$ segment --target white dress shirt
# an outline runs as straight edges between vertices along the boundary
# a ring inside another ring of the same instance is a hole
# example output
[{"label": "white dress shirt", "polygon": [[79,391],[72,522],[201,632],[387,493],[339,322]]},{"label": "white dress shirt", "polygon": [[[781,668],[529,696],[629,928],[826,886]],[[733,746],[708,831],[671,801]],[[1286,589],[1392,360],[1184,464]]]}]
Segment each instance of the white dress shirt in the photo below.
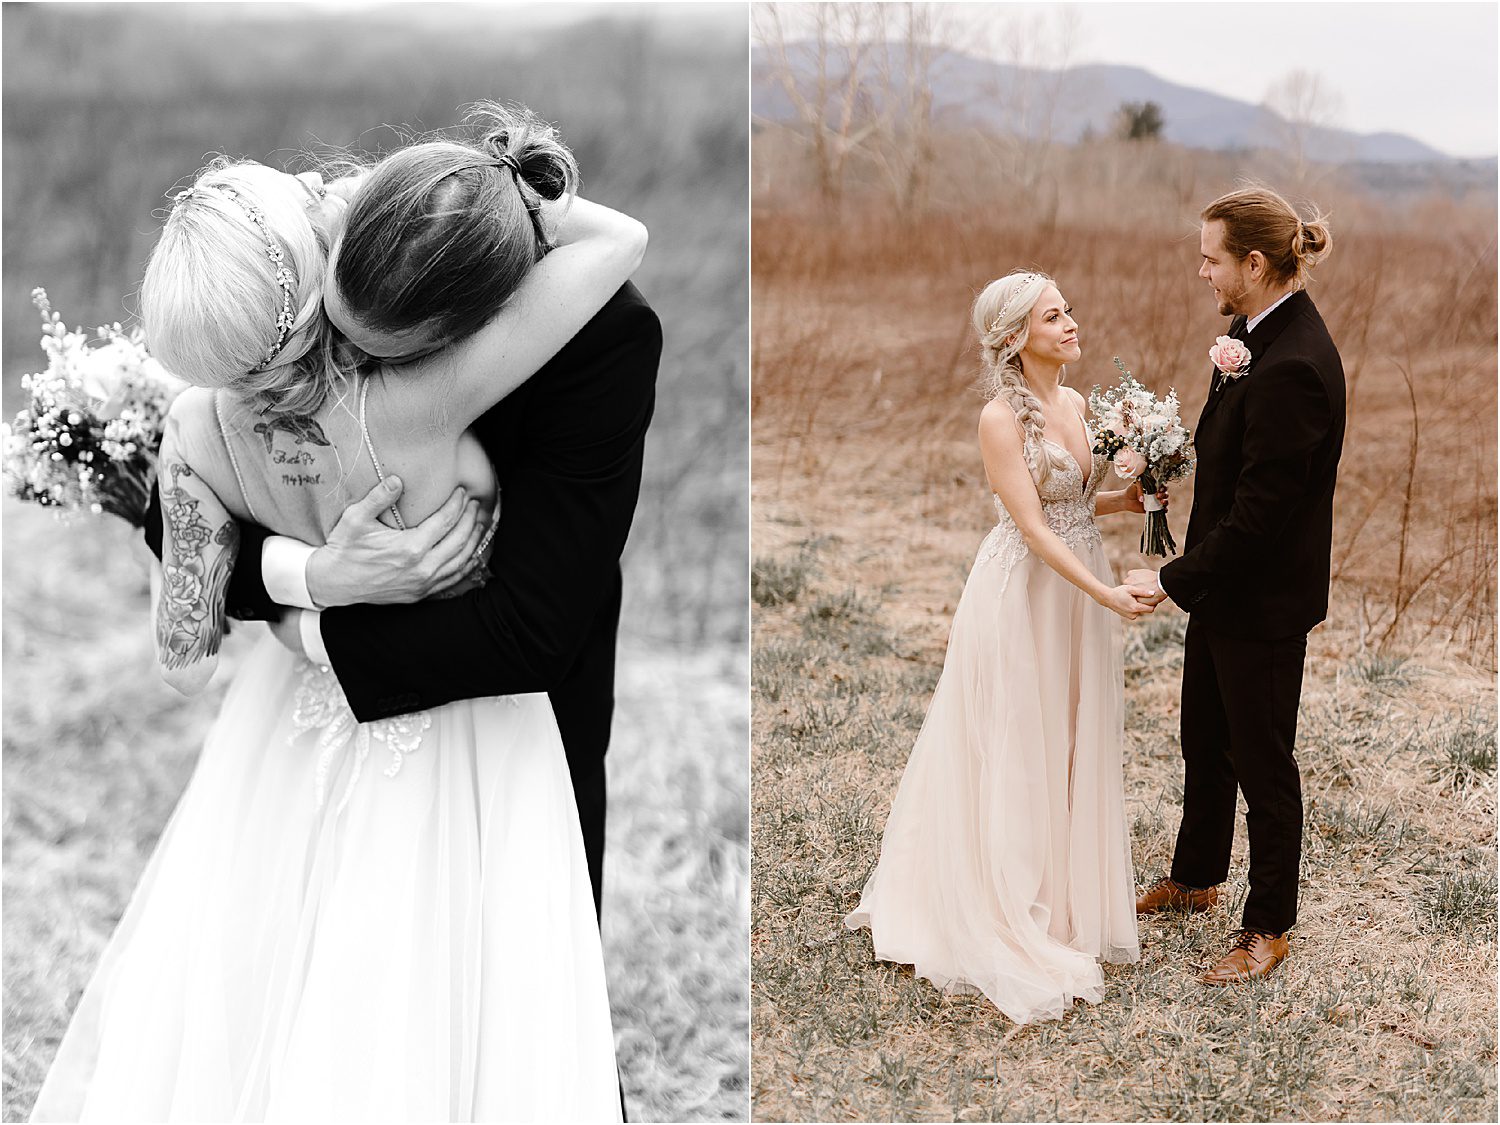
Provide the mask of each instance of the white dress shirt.
[{"label": "white dress shirt", "polygon": [[1268,314],[1299,290],[1290,290],[1253,318],[1247,320],[1245,328],[1247,334],[1255,328]]},{"label": "white dress shirt", "polygon": [[307,564],[316,548],[292,538],[272,535],[264,541],[261,558],[262,577],[269,597],[278,604],[299,608],[298,631],[306,656],[317,664],[326,667],[331,663],[321,636],[320,620],[321,614],[309,592],[306,580]]}]

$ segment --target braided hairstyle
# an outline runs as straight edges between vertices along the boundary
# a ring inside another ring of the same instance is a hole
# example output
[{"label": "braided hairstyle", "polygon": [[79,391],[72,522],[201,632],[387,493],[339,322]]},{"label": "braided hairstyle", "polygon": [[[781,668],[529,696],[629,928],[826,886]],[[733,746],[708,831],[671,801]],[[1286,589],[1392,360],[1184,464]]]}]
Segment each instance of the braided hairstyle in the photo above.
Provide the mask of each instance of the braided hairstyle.
[{"label": "braided hairstyle", "polygon": [[1020,355],[1029,338],[1030,317],[1035,304],[1054,279],[1035,271],[1017,270],[989,283],[977,298],[972,309],[972,322],[980,344],[983,371],[978,386],[986,399],[1002,398],[1015,414],[1023,433],[1023,453],[1036,485],[1041,486],[1055,469],[1066,470],[1068,465],[1040,440],[1047,424],[1041,402],[1027,384],[1022,371]]},{"label": "braided hairstyle", "polygon": [[470,108],[465,121],[477,135],[469,142],[444,137],[406,145],[375,165],[347,211],[334,269],[339,295],[353,319],[372,331],[396,334],[421,331],[449,343],[467,337],[491,318],[550,247],[540,217],[540,202],[577,194],[577,164],[553,127],[523,108],[482,101]]},{"label": "braided hairstyle", "polygon": [[[141,316],[150,351],[169,371],[197,386],[227,389],[246,399],[261,413],[306,416],[315,413],[348,376],[352,360],[322,312],[322,295],[330,238],[305,189],[285,174],[258,163],[220,158],[200,173],[191,188],[179,193],[148,261],[141,289]],[[290,295],[290,321],[283,339],[277,322]],[[277,276],[278,268],[289,271],[285,288]],[[271,248],[280,251],[279,262],[269,256]]]}]

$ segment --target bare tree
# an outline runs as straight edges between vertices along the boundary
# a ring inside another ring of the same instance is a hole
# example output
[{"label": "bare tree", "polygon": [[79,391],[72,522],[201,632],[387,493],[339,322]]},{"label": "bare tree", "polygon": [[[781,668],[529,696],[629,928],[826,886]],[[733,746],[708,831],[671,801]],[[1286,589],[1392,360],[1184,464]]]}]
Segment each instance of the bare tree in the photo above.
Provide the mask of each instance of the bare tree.
[{"label": "bare tree", "polygon": [[1344,105],[1342,97],[1315,72],[1293,69],[1269,86],[1263,101],[1263,130],[1273,148],[1281,154],[1287,163],[1287,174],[1300,191],[1308,187],[1313,177],[1315,160],[1334,161],[1347,156],[1348,152],[1330,148],[1330,132],[1337,128],[1343,117]]},{"label": "bare tree", "polygon": [[[1058,112],[1070,94],[1069,71],[1083,37],[1082,20],[1075,5],[1063,5],[1044,16],[1017,12],[988,22],[972,36],[978,51],[1009,64],[1009,82],[990,91],[1001,111],[1002,132],[986,136],[986,141],[1020,194],[1038,205],[1045,184],[1053,180]],[[1056,204],[1056,183],[1052,183],[1052,206]]]},{"label": "bare tree", "polygon": [[836,210],[842,202],[845,172],[851,156],[880,126],[870,110],[864,84],[869,68],[870,41],[877,5],[858,3],[821,3],[795,6],[795,13],[806,30],[805,38],[790,39],[782,4],[757,4],[754,15],[756,37],[766,50],[769,75],[785,93],[809,143],[821,201]]},{"label": "bare tree", "polygon": [[925,3],[871,5],[880,46],[875,55],[872,96],[879,106],[872,155],[886,177],[897,210],[904,214],[921,208],[925,202],[935,150],[933,131],[933,84],[941,58],[946,53],[947,19],[941,6]]}]

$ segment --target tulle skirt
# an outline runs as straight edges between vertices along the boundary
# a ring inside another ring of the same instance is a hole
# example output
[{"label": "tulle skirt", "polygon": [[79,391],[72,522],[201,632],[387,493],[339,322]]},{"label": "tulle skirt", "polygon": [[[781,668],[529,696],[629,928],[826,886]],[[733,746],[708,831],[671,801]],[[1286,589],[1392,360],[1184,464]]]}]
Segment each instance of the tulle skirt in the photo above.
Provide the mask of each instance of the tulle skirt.
[{"label": "tulle skirt", "polygon": [[[981,992],[1016,1023],[1059,1017],[1078,997],[1094,1003],[1104,994],[1100,963],[1139,960],[1132,867],[1123,804],[1123,663],[1121,621],[1029,552],[1013,563],[982,550],[956,609],[943,671],[892,806],[876,867],[846,925],[869,927],[877,958],[906,964],[942,989]],[[1095,540],[1074,550],[1096,576],[1114,585],[1103,547]]]},{"label": "tulle skirt", "polygon": [[266,638],[241,666],[195,772],[72,1019],[32,1114],[36,1121],[618,1121],[620,1107],[601,949],[573,792],[556,724],[545,694],[459,702],[401,720],[356,725],[334,680]]}]

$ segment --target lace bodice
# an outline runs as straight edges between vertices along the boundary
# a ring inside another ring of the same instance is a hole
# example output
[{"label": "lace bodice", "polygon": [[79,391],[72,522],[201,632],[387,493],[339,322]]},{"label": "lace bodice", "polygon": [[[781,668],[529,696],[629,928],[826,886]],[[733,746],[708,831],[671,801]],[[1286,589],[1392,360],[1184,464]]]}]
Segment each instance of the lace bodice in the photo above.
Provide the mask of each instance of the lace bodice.
[{"label": "lace bodice", "polygon": [[[1050,528],[1075,552],[1090,544],[1103,544],[1094,516],[1096,496],[1110,460],[1100,453],[1092,453],[1087,478],[1067,448],[1045,438],[1039,439],[1063,454],[1053,462],[1053,470],[1038,488],[1044,516]],[[997,495],[991,494],[999,521],[981,545],[976,561],[976,566],[998,560],[1007,572],[1026,555],[1028,549],[1015,522]],[[1093,436],[1085,421],[1091,446]]]}]

